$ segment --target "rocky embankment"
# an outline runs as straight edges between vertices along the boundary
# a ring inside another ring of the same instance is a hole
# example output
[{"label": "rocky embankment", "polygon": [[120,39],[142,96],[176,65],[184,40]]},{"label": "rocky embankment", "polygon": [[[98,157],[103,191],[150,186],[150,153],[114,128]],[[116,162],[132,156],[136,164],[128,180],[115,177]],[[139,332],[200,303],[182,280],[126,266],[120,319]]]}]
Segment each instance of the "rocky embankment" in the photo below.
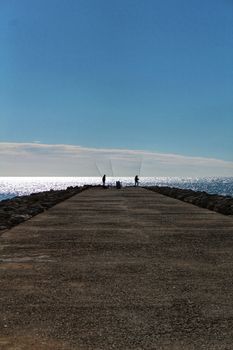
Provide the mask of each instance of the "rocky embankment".
[{"label": "rocky embankment", "polygon": [[182,189],[170,187],[164,187],[154,186],[152,187],[145,187],[148,189],[170,197],[184,201],[198,206],[204,208],[215,211],[222,214],[227,215],[233,215],[233,197],[214,194],[209,194],[205,192],[199,191],[195,191],[188,189]]},{"label": "rocky embankment", "polygon": [[83,191],[83,190],[88,188],[88,186],[80,187],[74,187],[70,186],[65,190],[52,190],[23,196],[15,197],[14,198],[0,201],[0,230],[8,229],[50,208],[56,204],[69,198],[74,195]]}]

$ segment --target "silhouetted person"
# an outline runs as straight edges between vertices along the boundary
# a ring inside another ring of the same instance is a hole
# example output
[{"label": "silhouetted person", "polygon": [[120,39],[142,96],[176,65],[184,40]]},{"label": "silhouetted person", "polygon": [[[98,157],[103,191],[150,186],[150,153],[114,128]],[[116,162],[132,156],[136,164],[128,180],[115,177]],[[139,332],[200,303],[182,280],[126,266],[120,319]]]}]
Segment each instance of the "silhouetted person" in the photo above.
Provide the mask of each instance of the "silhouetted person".
[{"label": "silhouetted person", "polygon": [[103,186],[105,186],[106,179],[106,175],[104,173],[104,177],[103,175],[102,180]]},{"label": "silhouetted person", "polygon": [[137,174],[135,177],[135,186],[138,186],[139,184],[139,178]]},{"label": "silhouetted person", "polygon": [[116,187],[117,189],[121,189],[122,187],[122,185],[120,181],[116,181]]}]

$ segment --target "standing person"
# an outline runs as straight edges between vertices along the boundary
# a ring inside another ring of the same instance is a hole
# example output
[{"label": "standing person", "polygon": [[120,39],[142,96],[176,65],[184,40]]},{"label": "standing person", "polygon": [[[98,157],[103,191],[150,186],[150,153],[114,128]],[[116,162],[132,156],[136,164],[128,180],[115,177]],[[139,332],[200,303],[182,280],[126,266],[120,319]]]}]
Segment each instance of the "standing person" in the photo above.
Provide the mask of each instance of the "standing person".
[{"label": "standing person", "polygon": [[106,177],[105,173],[102,178],[103,187],[105,187]]},{"label": "standing person", "polygon": [[135,177],[135,186],[138,186],[139,184],[139,178],[137,174]]}]

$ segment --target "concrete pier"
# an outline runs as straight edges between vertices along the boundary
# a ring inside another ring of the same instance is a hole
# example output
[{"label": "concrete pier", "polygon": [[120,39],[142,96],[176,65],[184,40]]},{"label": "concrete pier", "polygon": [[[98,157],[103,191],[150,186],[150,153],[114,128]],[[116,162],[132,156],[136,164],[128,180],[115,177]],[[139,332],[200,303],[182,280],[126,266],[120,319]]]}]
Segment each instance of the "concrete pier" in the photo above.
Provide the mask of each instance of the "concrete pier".
[{"label": "concrete pier", "polygon": [[231,350],[233,346],[233,219],[141,188],[126,188],[121,190],[95,188],[83,192],[55,206],[47,211],[16,227],[3,233],[0,239],[0,349],[23,350],[153,350],[201,350]]}]

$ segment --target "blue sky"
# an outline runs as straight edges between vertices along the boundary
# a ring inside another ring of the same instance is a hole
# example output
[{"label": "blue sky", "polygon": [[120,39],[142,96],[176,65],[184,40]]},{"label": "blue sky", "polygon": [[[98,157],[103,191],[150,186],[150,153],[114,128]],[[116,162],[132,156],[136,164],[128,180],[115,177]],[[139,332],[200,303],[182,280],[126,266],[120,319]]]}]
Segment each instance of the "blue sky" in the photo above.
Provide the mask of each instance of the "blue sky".
[{"label": "blue sky", "polygon": [[229,0],[117,0],[0,0],[0,118],[1,122],[0,135],[0,142],[24,143],[38,141],[44,144],[67,144],[95,148],[137,149],[191,156],[215,158],[233,162],[233,72],[232,68],[233,56],[233,2]]}]

